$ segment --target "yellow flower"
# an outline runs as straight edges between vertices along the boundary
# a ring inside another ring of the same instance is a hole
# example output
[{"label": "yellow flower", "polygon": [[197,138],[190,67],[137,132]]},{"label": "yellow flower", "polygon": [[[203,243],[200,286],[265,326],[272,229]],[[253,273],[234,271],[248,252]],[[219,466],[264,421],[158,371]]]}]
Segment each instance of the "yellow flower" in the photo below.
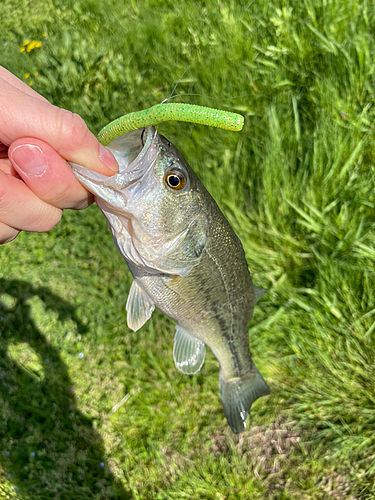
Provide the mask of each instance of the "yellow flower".
[{"label": "yellow flower", "polygon": [[32,86],[34,83],[33,79],[32,81],[31,79],[28,83],[29,86]]},{"label": "yellow flower", "polygon": [[22,47],[24,47],[30,43],[30,42],[28,39],[26,40],[22,43]]},{"label": "yellow flower", "polygon": [[47,34],[45,33],[42,34],[43,37],[47,37]]},{"label": "yellow flower", "polygon": [[30,42],[29,42],[26,47],[26,51],[29,52],[35,48],[37,48],[41,47],[42,43],[40,41],[36,41],[34,40]]},{"label": "yellow flower", "polygon": [[29,78],[30,76],[29,72],[28,74],[27,72],[24,76],[25,79]]},{"label": "yellow flower", "polygon": [[109,58],[105,57],[107,58],[104,58],[104,62],[107,63],[109,63]]},{"label": "yellow flower", "polygon": [[34,75],[35,77],[39,75],[39,73],[38,72],[34,72]]},{"label": "yellow flower", "polygon": [[24,46],[23,48],[22,46],[20,49],[20,52],[24,52],[25,50]]}]

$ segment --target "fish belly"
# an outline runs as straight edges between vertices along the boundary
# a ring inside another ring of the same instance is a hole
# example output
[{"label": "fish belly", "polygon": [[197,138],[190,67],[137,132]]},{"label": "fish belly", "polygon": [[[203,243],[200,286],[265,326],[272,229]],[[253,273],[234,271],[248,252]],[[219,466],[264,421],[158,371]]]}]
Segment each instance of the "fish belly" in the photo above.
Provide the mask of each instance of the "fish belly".
[{"label": "fish belly", "polygon": [[[137,279],[142,287],[161,311],[173,319],[192,336],[204,343],[211,349],[219,362],[222,374],[226,378],[238,377],[247,372],[251,369],[252,363],[249,349],[248,332],[247,326],[253,311],[253,295],[251,287],[251,281],[238,284],[232,283],[226,284],[223,274],[225,270],[219,266],[208,252],[204,251],[200,264],[191,270],[188,276],[145,275]],[[236,292],[229,295],[229,287]]]}]

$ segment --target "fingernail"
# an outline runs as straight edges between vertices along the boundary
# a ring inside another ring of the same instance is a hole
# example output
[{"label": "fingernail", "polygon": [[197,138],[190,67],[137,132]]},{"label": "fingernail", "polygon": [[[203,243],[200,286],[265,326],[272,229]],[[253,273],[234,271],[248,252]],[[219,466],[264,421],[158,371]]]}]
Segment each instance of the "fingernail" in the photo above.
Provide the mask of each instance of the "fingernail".
[{"label": "fingernail", "polygon": [[41,177],[47,169],[48,163],[46,158],[42,150],[38,146],[34,145],[20,145],[13,149],[10,158],[12,161],[16,170],[25,175],[29,177]]},{"label": "fingernail", "polygon": [[118,165],[114,157],[110,151],[101,144],[100,143],[99,152],[99,156],[100,160],[114,172],[118,172]]}]

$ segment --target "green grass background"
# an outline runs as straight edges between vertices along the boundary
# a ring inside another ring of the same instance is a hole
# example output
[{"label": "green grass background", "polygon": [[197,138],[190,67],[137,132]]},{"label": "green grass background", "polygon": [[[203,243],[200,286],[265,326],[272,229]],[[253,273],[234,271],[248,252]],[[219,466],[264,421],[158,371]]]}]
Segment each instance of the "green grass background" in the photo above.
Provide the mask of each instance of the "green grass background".
[{"label": "green grass background", "polygon": [[[2,0],[0,15],[0,63],[55,104],[81,114],[93,132],[122,114],[148,107],[166,99],[187,65],[191,66],[177,87],[178,101],[236,110],[245,115],[245,128],[238,134],[187,124],[167,123],[159,128],[185,155],[241,238],[254,282],[271,290],[257,306],[249,330],[252,353],[273,394],[253,404],[251,428],[238,438],[230,433],[222,411],[218,388],[218,363],[210,353],[200,373],[188,378],[175,369],[172,356],[174,323],[158,312],[137,334],[127,329],[125,305],[132,278],[115,249],[101,212],[94,206],[82,212],[65,211],[62,222],[48,234],[22,234],[0,252],[0,498],[38,499],[371,499],[375,497],[375,291],[375,216],[374,54],[375,6],[367,0],[160,1],[142,0]],[[26,39],[41,41],[43,45],[28,52],[19,50]],[[114,410],[127,394],[127,401]]]}]

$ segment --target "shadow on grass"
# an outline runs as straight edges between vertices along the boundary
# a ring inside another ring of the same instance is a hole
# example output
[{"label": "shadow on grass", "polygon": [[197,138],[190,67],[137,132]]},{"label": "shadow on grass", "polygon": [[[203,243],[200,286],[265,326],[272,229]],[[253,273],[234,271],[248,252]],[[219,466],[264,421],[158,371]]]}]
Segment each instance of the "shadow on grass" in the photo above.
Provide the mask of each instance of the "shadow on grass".
[{"label": "shadow on grass", "polygon": [[[14,483],[25,496],[38,499],[130,499],[131,495],[116,481],[105,462],[103,444],[100,436],[94,429],[91,421],[77,410],[67,369],[57,349],[48,343],[31,318],[28,301],[36,296],[43,301],[45,307],[56,312],[60,321],[71,320],[75,322],[80,333],[85,333],[85,328],[76,316],[74,308],[67,302],[52,293],[48,288],[33,286],[26,282],[15,280],[0,280],[0,292],[10,303],[0,305],[0,458]],[[24,363],[17,361],[17,356],[11,356],[9,347],[20,350]]]}]

